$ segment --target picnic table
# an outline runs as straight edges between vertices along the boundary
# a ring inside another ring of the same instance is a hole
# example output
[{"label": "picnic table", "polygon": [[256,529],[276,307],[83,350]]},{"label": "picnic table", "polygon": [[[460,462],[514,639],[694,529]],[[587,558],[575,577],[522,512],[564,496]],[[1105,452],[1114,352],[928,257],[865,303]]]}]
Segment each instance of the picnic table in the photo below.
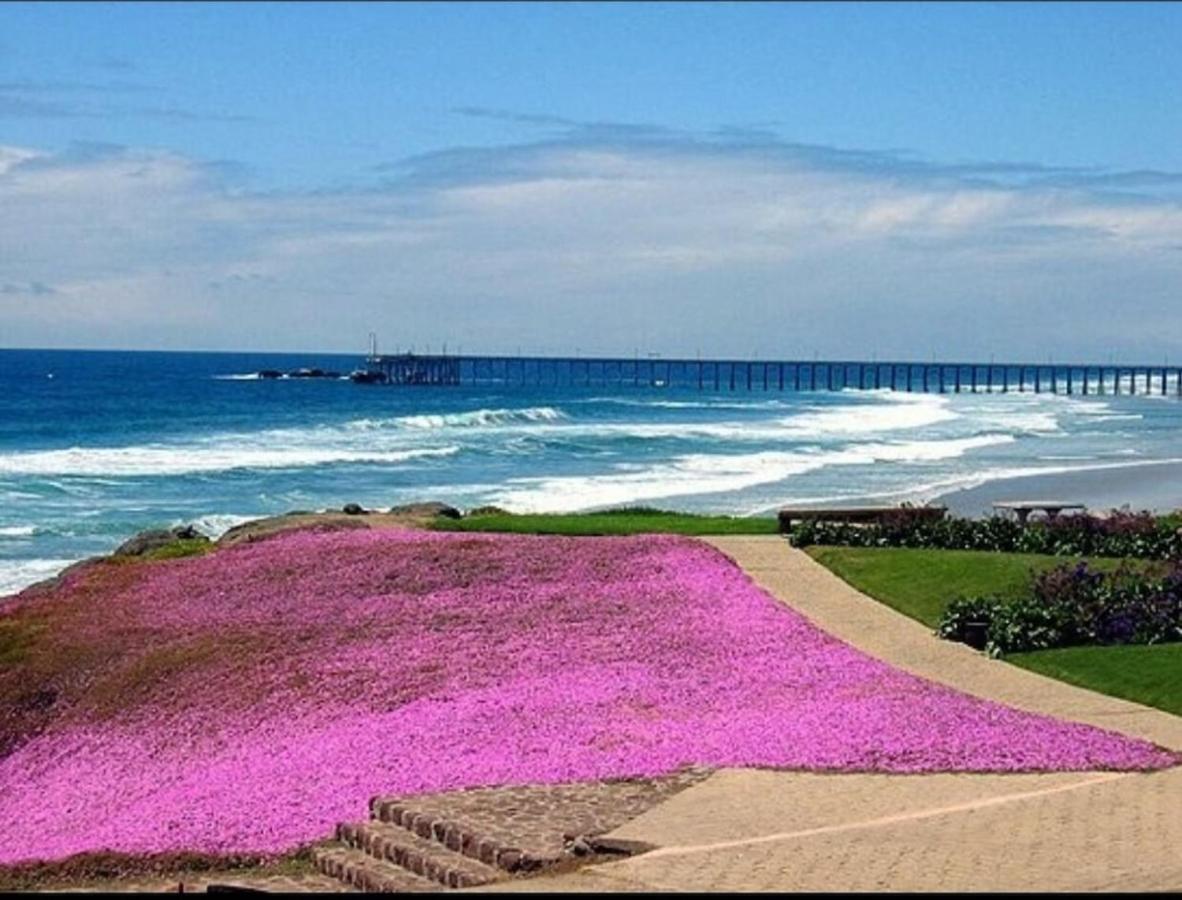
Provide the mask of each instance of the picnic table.
[{"label": "picnic table", "polygon": [[939,520],[945,516],[947,508],[943,506],[881,506],[844,507],[790,507],[780,509],[778,515],[780,531],[788,531],[794,522],[808,520],[868,524],[879,522],[887,515],[904,512],[917,518]]},{"label": "picnic table", "polygon": [[1055,519],[1062,510],[1087,510],[1084,504],[1065,501],[1049,500],[1026,500],[1024,501],[1000,501],[992,504],[993,508],[1014,512],[1020,523],[1025,524],[1031,512],[1044,511],[1048,519]]}]

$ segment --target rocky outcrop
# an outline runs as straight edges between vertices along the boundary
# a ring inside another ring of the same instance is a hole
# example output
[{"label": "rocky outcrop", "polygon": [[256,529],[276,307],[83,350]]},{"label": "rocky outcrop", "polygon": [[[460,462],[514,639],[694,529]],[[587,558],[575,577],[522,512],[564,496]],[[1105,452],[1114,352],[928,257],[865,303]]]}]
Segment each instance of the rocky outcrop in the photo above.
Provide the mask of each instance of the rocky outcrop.
[{"label": "rocky outcrop", "polygon": [[225,532],[216,543],[221,546],[253,542],[298,529],[315,529],[319,531],[362,529],[370,527],[368,523],[369,515],[363,516],[334,511],[335,512],[295,512],[252,520],[233,527]]},{"label": "rocky outcrop", "polygon": [[186,525],[167,529],[152,529],[141,532],[120,545],[114,552],[114,556],[140,556],[152,551],[169,545],[181,540],[198,540],[209,541],[206,537],[200,533],[192,525]]},{"label": "rocky outcrop", "polygon": [[392,515],[417,516],[440,516],[455,519],[462,519],[462,514],[457,508],[437,501],[399,505],[389,509],[388,513]]}]

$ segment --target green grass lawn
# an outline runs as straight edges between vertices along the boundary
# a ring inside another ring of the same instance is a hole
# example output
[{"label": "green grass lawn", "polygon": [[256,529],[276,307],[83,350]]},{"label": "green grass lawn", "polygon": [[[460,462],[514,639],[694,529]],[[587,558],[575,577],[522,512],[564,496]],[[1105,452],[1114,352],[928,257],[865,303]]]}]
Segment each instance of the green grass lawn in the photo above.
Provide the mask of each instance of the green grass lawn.
[{"label": "green grass lawn", "polygon": [[486,514],[457,519],[437,518],[430,527],[439,530],[574,535],[623,535],[649,533],[669,533],[696,535],[777,534],[777,519],[688,514],[641,508],[628,508],[576,514],[543,514],[521,515],[505,513]]},{"label": "green grass lawn", "polygon": [[[931,627],[935,628],[948,602],[962,596],[992,595],[1005,598],[1025,593],[1032,573],[1077,561],[1071,558],[1047,555],[1002,553],[989,551],[936,550],[905,548],[869,548],[813,546],[806,549],[808,554],[860,591]],[[1089,560],[1089,565],[1097,569],[1110,570],[1117,568],[1123,560],[1106,558]],[[1136,565],[1148,565],[1143,561],[1131,561]]]},{"label": "green grass lawn", "polygon": [[[988,595],[1011,598],[1026,591],[1031,574],[1075,559],[1029,554],[901,548],[861,548],[813,546],[805,552],[860,591],[929,626],[935,628],[946,605],[959,596]],[[1182,715],[1182,642],[1162,645],[1095,646],[1066,648],[1005,655],[1005,661],[1086,688]],[[1120,565],[1120,559],[1095,559],[1088,562],[1096,568],[1110,570]],[[1149,561],[1131,561],[1134,565],[1151,566]]]},{"label": "green grass lawn", "polygon": [[1073,647],[1022,653],[1007,654],[1005,661],[1075,685],[1161,709],[1182,717],[1182,642],[1153,645],[1132,645],[1097,647]]}]

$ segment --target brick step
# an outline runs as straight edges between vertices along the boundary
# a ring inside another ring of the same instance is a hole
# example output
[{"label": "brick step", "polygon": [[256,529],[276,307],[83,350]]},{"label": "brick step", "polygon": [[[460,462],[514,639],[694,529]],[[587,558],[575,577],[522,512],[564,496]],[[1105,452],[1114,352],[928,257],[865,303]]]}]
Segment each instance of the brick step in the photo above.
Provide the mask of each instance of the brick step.
[{"label": "brick step", "polygon": [[424,878],[394,864],[376,859],[360,850],[340,843],[330,843],[313,848],[312,857],[317,869],[325,875],[365,892],[405,893],[418,892],[434,892],[439,890],[439,883]]},{"label": "brick step", "polygon": [[403,799],[375,797],[370,802],[372,820],[401,828],[425,840],[433,841],[463,856],[511,874],[524,874],[550,867],[565,858],[560,854],[539,855],[484,834],[463,823],[421,811]]},{"label": "brick step", "polygon": [[472,887],[507,878],[506,872],[464,855],[435,840],[390,823],[372,820],[367,822],[341,823],[337,828],[337,839],[342,843],[361,851],[378,860],[388,861],[415,874],[449,888]]}]

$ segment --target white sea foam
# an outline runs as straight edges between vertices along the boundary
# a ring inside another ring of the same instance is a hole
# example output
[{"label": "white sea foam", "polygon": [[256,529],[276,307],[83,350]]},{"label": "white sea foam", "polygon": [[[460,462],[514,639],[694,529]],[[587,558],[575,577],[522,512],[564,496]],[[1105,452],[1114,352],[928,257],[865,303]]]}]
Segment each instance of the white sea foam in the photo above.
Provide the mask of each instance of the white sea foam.
[{"label": "white sea foam", "polygon": [[816,437],[872,434],[892,431],[916,429],[960,418],[960,414],[954,410],[945,398],[932,395],[881,394],[876,392],[875,396],[890,403],[860,404],[816,408],[780,420],[786,434],[803,437]]},{"label": "white sea foam", "polygon": [[460,451],[458,446],[391,450],[370,449],[266,446],[241,446],[229,444],[202,444],[189,446],[154,445],[107,448],[75,448],[47,451],[29,451],[0,455],[0,474],[29,476],[70,475],[144,476],[173,475],[248,469],[301,468],[336,463],[370,463],[391,465],[421,458],[449,456]]},{"label": "white sea foam", "polygon": [[252,373],[241,373],[216,375],[212,376],[215,380],[250,381],[255,380],[260,380],[261,376],[256,372]]},{"label": "white sea foam", "polygon": [[954,439],[854,445],[828,451],[768,451],[745,454],[690,454],[656,466],[622,468],[598,475],[510,479],[491,502],[517,512],[547,512],[600,507],[680,496],[729,492],[782,481],[798,475],[831,466],[868,465],[878,462],[927,462],[958,457],[973,449],[1012,442],[1014,438],[1006,433]]},{"label": "white sea foam", "polygon": [[[781,444],[786,441],[818,440],[829,441],[925,429],[961,421],[976,433],[1042,434],[1061,431],[1055,412],[1023,403],[1016,409],[995,405],[962,407],[947,396],[882,392],[859,392],[874,398],[869,404],[862,395],[856,401],[832,406],[811,406],[793,415],[713,421],[601,421],[573,419],[562,410],[549,406],[514,409],[482,409],[463,412],[357,419],[344,424],[347,432],[398,434],[445,429],[473,429],[516,432],[537,437],[601,440],[624,438],[706,440],[729,442]],[[737,403],[632,400],[628,398],[591,398],[602,403],[610,399],[622,405],[650,408],[761,411],[774,411],[791,406],[778,400]],[[292,432],[291,439],[306,439],[312,432]],[[945,428],[942,438],[964,430],[954,425],[950,435]],[[332,430],[321,428],[316,433],[328,437]],[[285,433],[274,432],[275,439],[289,439]]]},{"label": "white sea foam", "polygon": [[611,397],[592,397],[570,401],[574,403],[593,404],[610,404],[631,407],[669,409],[726,409],[745,410],[780,409],[790,406],[789,402],[777,399],[742,402],[743,401],[718,401],[706,399],[694,401],[657,400]]},{"label": "white sea foam", "polygon": [[73,559],[36,559],[32,560],[0,560],[0,598],[14,594],[35,583],[53,576],[77,560]]},{"label": "white sea foam", "polygon": [[[569,438],[709,439],[726,442],[759,442],[780,444],[805,440],[838,440],[904,430],[914,430],[960,418],[943,397],[877,394],[873,403],[859,402],[834,406],[816,406],[786,417],[708,422],[645,421],[629,422],[592,422],[575,420],[549,430],[540,426],[532,431],[538,435],[554,434]],[[730,404],[715,407],[754,410],[754,405]],[[779,402],[764,409],[784,408]]]},{"label": "white sea foam", "polygon": [[0,526],[0,538],[16,538],[33,537],[38,531],[38,527],[31,525],[24,525],[20,526]]},{"label": "white sea foam", "polygon": [[548,406],[522,408],[480,409],[456,413],[421,414],[380,419],[359,419],[345,423],[347,429],[359,431],[371,431],[393,428],[423,430],[450,428],[483,428],[524,423],[542,423],[559,421],[568,418],[562,410]]},{"label": "white sea foam", "polygon": [[175,526],[190,524],[200,533],[213,540],[217,539],[234,526],[259,518],[259,516],[247,516],[232,514],[209,514],[190,520],[176,520],[171,524]]},{"label": "white sea foam", "polygon": [[1024,434],[1050,434],[1062,431],[1058,418],[1053,411],[1045,410],[1012,411],[1000,410],[983,410],[973,415],[973,419],[983,427],[1003,429],[1011,433]]}]

